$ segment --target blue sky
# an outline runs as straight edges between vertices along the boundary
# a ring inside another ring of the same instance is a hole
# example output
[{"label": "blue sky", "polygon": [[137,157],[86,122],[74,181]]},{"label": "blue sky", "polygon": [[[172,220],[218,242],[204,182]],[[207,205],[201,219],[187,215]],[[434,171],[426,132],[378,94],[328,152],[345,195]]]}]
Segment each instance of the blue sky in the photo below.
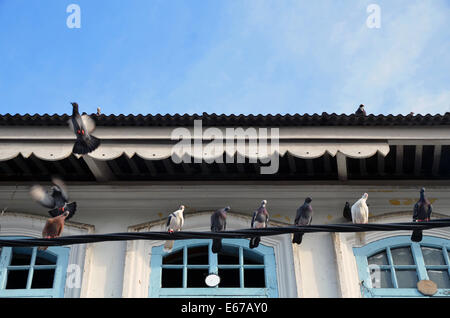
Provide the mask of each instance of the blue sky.
[{"label": "blue sky", "polygon": [[[78,101],[81,111],[92,113],[100,106],[104,114],[209,113],[242,114],[311,113],[353,113],[360,103],[364,103],[368,112],[373,114],[444,113],[450,110],[450,0],[419,1],[409,0],[370,1],[330,0],[309,1],[289,0],[132,0],[0,0],[0,114],[11,113],[71,113],[70,101]],[[70,29],[66,26],[67,6],[73,3],[81,7],[81,29]],[[368,4],[378,4],[381,10],[381,25],[379,29],[366,26]]]}]

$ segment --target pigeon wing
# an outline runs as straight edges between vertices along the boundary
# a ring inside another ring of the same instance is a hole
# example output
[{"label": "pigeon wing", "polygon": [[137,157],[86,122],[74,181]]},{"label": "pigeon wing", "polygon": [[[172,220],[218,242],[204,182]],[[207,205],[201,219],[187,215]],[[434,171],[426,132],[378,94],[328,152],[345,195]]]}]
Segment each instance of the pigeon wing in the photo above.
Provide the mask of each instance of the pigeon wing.
[{"label": "pigeon wing", "polygon": [[254,211],[251,222],[251,228],[254,228],[254,223],[257,215],[257,211]]},{"label": "pigeon wing", "polygon": [[429,204],[427,216],[429,218],[431,218],[432,210],[432,206],[433,205]]},{"label": "pigeon wing", "polygon": [[173,217],[171,213],[168,217],[166,226],[169,227],[170,226],[172,217]]},{"label": "pigeon wing", "polygon": [[417,220],[418,218],[419,209],[419,205],[417,202],[414,206],[413,215],[413,221]]},{"label": "pigeon wing", "polygon": [[42,187],[43,186],[35,185],[31,187],[30,192],[31,197],[36,201],[45,207],[50,208],[54,208],[55,204],[54,198],[47,193]]},{"label": "pigeon wing", "polygon": [[57,178],[53,178],[52,180],[53,184],[55,184],[59,189],[63,198],[66,202],[69,201],[69,198],[67,189],[63,181]]},{"label": "pigeon wing", "polygon": [[96,127],[95,121],[89,116],[85,114],[81,116],[82,124],[83,122],[84,127],[88,133],[90,133],[94,131]]},{"label": "pigeon wing", "polygon": [[269,214],[266,208],[264,208],[265,220],[265,227],[269,226],[268,225],[269,219]]}]

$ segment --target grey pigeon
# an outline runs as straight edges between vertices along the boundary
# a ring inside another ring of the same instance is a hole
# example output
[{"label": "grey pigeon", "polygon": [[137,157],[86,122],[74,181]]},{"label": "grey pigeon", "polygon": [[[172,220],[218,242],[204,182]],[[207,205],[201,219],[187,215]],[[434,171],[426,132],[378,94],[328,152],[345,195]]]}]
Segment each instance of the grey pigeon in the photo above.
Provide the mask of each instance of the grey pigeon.
[{"label": "grey pigeon", "polygon": [[[295,221],[295,225],[300,226],[298,225],[305,226],[310,225],[312,221],[313,211],[311,204],[312,200],[309,196],[305,200],[304,204],[297,209],[297,211]],[[304,233],[294,233],[292,243],[301,244]]]},{"label": "grey pigeon", "polygon": [[[225,207],[225,208],[217,210],[211,215],[211,231],[214,232],[218,232],[226,230],[226,221],[227,213],[230,209],[230,207]],[[213,238],[212,251],[214,253],[218,253],[221,251],[222,247],[222,243],[220,238],[215,238],[214,240]]]},{"label": "grey pigeon", "polygon": [[98,148],[100,144],[100,140],[91,134],[95,127],[95,122],[87,115],[80,116],[77,103],[71,103],[73,107],[73,111],[71,119],[69,121],[69,125],[75,134],[77,139],[73,147],[72,152],[76,154],[86,154],[91,152]]},{"label": "grey pigeon", "polygon": [[[62,233],[64,228],[65,220],[69,218],[70,214],[69,210],[57,216],[50,218],[47,220],[42,232],[42,237],[45,238],[55,238],[60,237]],[[40,247],[37,249],[41,250],[45,250],[49,247],[44,246],[46,247]]]},{"label": "grey pigeon", "polygon": [[350,202],[346,202],[344,207],[343,214],[344,218],[348,220],[348,221],[352,221],[351,209],[349,203]]},{"label": "grey pigeon", "polygon": [[53,217],[59,216],[67,211],[70,212],[66,219],[70,219],[74,214],[77,206],[75,202],[69,203],[69,198],[67,190],[65,185],[62,180],[55,178],[52,179],[53,186],[51,187],[49,192],[46,192],[42,186],[36,185],[32,186],[30,190],[30,194],[32,198],[43,206],[47,208],[51,209],[48,213]]},{"label": "grey pigeon", "polygon": [[[185,208],[182,204],[177,211],[171,213],[168,218],[167,223],[168,231],[169,233],[173,233],[175,231],[181,231],[184,224],[184,221],[183,212]],[[173,240],[169,240],[165,242],[164,246],[164,250],[168,252],[172,250],[174,242]]]},{"label": "grey pigeon", "polygon": [[357,115],[361,115],[366,116],[366,112],[364,108],[364,106],[362,103],[356,111],[355,114]]},{"label": "grey pigeon", "polygon": [[[425,188],[421,188],[420,193],[420,198],[418,202],[414,205],[413,220],[413,222],[428,222],[430,219],[432,211],[432,206],[431,204],[425,196]],[[411,240],[415,242],[419,242],[422,241],[422,230],[413,230],[413,232],[411,236]]]},{"label": "grey pigeon", "polygon": [[[256,229],[261,228],[265,228],[268,226],[269,218],[269,214],[266,208],[267,201],[263,200],[261,203],[260,207],[253,213],[251,224],[251,228]],[[260,237],[252,237],[250,240],[249,244],[249,248],[253,249],[254,248],[258,247],[259,243],[261,239]]]}]

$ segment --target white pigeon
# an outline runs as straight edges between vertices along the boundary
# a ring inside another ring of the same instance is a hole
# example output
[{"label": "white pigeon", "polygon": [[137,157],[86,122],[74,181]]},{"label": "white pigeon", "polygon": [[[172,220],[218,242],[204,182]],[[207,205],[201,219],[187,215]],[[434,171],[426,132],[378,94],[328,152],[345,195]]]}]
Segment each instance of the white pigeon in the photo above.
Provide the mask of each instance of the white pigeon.
[{"label": "white pigeon", "polygon": [[364,194],[361,199],[360,199],[356,202],[355,202],[351,208],[352,221],[353,223],[362,224],[367,224],[368,222],[369,214],[369,210],[366,201],[368,197],[368,193],[364,193]]},{"label": "white pigeon", "polygon": [[[167,223],[168,231],[169,233],[173,233],[175,231],[181,231],[182,228],[184,224],[184,221],[183,212],[185,208],[182,204],[178,210],[174,212],[169,215]],[[174,242],[173,240],[167,240],[164,245],[164,249],[166,252],[170,252],[173,248]]]}]

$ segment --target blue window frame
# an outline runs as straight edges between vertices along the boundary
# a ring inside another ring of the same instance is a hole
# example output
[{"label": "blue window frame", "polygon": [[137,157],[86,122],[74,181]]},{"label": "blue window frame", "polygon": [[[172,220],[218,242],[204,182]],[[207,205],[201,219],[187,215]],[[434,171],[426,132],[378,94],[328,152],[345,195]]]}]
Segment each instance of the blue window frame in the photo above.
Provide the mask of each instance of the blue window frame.
[{"label": "blue window frame", "polygon": [[[272,247],[268,247],[261,244],[255,249],[248,249],[248,240],[242,239],[222,239],[223,248],[222,252],[217,254],[211,252],[212,240],[176,240],[172,251],[168,253],[163,250],[163,246],[152,247],[150,284],[149,289],[149,297],[278,297],[274,251]],[[205,278],[208,273],[217,273],[222,279],[217,287],[208,287],[205,283]]]},{"label": "blue window frame", "polygon": [[422,242],[418,243],[411,241],[409,236],[398,236],[380,240],[369,244],[363,247],[353,248],[354,254],[356,258],[359,278],[362,283],[361,292],[364,297],[426,297],[417,290],[417,282],[421,280],[432,280],[438,285],[438,292],[433,296],[450,297],[450,262],[449,258],[450,244],[449,240],[428,236],[424,236]]},{"label": "blue window frame", "polygon": [[37,247],[32,248],[18,247],[2,247],[0,254],[0,297],[64,297],[64,292],[70,248],[64,247],[50,247],[44,251],[39,251]]}]

